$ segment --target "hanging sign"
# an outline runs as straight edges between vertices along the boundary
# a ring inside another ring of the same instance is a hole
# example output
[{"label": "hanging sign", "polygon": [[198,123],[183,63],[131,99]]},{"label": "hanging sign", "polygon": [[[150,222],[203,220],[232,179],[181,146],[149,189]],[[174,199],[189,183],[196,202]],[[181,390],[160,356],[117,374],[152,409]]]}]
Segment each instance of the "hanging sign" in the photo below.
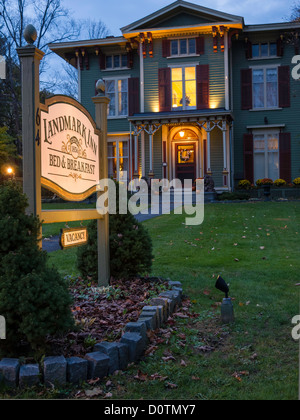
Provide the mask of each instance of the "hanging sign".
[{"label": "hanging sign", "polygon": [[80,104],[71,98],[59,95],[60,96],[54,96],[47,100],[45,106],[41,105],[40,127],[41,131],[40,139],[41,145],[41,184],[66,200],[73,201],[81,201],[85,199],[96,191],[96,186],[100,179],[99,160],[99,137],[100,133],[96,128],[95,124],[87,110]]},{"label": "hanging sign", "polygon": [[82,227],[80,228],[75,228],[63,229],[61,230],[60,243],[61,248],[67,248],[84,245],[88,242],[88,231],[86,227]]}]

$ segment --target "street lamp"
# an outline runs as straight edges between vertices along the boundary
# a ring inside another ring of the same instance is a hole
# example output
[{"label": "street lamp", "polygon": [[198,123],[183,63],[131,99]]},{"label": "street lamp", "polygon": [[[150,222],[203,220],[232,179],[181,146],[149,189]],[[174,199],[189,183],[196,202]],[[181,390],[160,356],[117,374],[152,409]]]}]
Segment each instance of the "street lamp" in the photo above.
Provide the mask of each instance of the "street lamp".
[{"label": "street lamp", "polygon": [[233,322],[234,322],[234,316],[233,307],[232,303],[231,298],[228,297],[229,289],[228,285],[226,283],[221,276],[218,276],[217,281],[215,287],[219,290],[225,293],[225,297],[222,302],[221,309],[221,318],[223,323],[226,324]]}]

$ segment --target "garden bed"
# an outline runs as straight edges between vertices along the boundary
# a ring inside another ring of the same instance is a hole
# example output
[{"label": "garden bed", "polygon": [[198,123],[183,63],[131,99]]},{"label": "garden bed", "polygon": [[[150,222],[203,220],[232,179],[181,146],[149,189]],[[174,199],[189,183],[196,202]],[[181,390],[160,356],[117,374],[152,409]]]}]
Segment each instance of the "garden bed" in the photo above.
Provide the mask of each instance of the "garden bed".
[{"label": "garden bed", "polygon": [[110,341],[116,341],[121,338],[125,325],[130,322],[136,322],[140,315],[142,309],[152,297],[158,296],[161,292],[170,289],[168,282],[158,278],[136,278],[132,280],[112,280],[111,287],[105,288],[99,288],[96,283],[92,282],[88,284],[80,278],[70,279],[70,291],[74,301],[72,308],[72,312],[74,316],[78,331],[72,332],[62,337],[48,338],[47,343],[48,348],[47,353],[53,355],[58,355],[62,354],[66,357],[82,357],[93,348],[96,343],[103,340]]}]

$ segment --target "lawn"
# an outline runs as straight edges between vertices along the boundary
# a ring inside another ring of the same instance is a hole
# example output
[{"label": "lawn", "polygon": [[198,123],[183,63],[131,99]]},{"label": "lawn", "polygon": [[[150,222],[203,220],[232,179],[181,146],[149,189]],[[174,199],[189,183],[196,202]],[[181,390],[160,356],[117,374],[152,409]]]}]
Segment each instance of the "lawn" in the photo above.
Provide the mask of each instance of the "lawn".
[{"label": "lawn", "polygon": [[[164,333],[169,335],[167,342],[159,345],[157,350],[137,365],[131,366],[124,372],[110,378],[109,386],[100,383],[100,387],[112,393],[113,399],[136,400],[140,399],[225,400],[296,400],[298,396],[299,343],[291,338],[292,318],[299,313],[299,266],[300,202],[256,202],[252,203],[231,204],[219,203],[206,205],[204,223],[199,226],[185,226],[183,215],[166,215],[144,222],[152,237],[154,249],[153,275],[182,281],[184,291],[191,303],[191,310],[196,316],[187,319],[177,318],[176,324]],[[234,301],[235,323],[226,327],[220,323],[220,303],[224,295],[214,287],[218,275],[222,276],[230,286],[230,295]],[[50,254],[50,261],[58,267],[62,274],[75,274],[76,249],[65,251],[58,251]],[[74,397],[76,391],[69,390],[64,396]],[[173,355],[167,362],[164,356],[169,354]],[[159,380],[166,377],[167,381]]]}]

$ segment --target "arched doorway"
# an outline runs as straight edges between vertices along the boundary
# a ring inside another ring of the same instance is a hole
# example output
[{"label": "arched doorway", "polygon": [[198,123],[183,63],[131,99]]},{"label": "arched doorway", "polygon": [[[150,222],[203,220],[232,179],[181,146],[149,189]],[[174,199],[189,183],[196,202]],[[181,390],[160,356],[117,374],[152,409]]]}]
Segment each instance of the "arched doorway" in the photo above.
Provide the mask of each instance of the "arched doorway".
[{"label": "arched doorway", "polygon": [[184,180],[191,179],[194,183],[194,180],[198,177],[199,169],[199,138],[195,131],[189,128],[180,128],[174,135],[172,139],[173,159],[173,176],[178,179],[179,179],[183,184]]}]

